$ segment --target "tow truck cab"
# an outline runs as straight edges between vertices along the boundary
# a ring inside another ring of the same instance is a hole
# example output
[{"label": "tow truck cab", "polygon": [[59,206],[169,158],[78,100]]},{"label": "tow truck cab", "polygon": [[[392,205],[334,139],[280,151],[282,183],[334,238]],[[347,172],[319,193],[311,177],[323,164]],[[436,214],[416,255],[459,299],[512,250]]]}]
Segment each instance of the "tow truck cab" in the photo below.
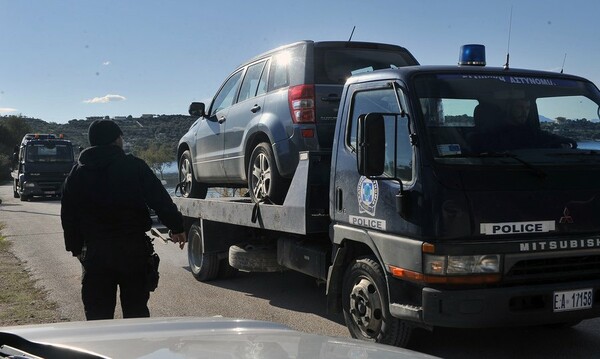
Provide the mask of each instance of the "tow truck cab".
[{"label": "tow truck cab", "polygon": [[584,319],[600,316],[600,92],[594,84],[583,78],[551,72],[468,66],[414,66],[359,75],[349,79],[343,92],[335,139],[330,186],[332,229],[334,251],[328,286],[331,308],[343,308],[352,336],[378,340],[386,337],[384,320],[374,326],[375,297],[368,288],[378,288],[378,283],[360,267],[354,272],[341,270],[362,254],[377,262],[385,274],[386,291],[379,297],[388,299],[390,316],[421,326],[479,327],[550,324],[572,325]]},{"label": "tow truck cab", "polygon": [[20,145],[15,146],[13,157],[14,168],[12,172],[14,197],[25,201],[35,196],[44,197],[50,196],[55,197],[60,197],[63,183],[70,171],[74,163],[74,153],[71,141],[64,139],[62,135],[58,137],[53,134],[32,134],[24,135]]}]

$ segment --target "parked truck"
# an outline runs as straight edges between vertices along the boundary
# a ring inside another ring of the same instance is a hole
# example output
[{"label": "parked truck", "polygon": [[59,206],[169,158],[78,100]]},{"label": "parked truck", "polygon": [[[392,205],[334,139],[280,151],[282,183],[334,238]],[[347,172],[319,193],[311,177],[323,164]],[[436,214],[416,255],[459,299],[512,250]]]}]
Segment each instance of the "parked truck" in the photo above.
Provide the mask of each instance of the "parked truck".
[{"label": "parked truck", "polygon": [[248,198],[175,198],[176,203],[184,215],[189,238],[188,257],[192,273],[200,282],[231,276],[236,270],[263,271],[294,270],[326,282],[328,311],[343,313],[351,337],[399,346],[407,345],[413,329],[441,327],[474,328],[545,325],[563,328],[600,315],[600,93],[593,83],[581,77],[552,72],[486,67],[482,48],[465,46],[460,66],[409,66],[354,75],[347,80],[341,98],[331,151],[303,152],[283,204],[255,203]]},{"label": "parked truck", "polygon": [[26,201],[34,197],[60,197],[63,183],[70,171],[74,163],[74,153],[72,143],[68,140],[64,139],[62,135],[29,133],[25,135],[20,144],[15,146],[13,157],[13,170],[11,174],[13,178],[13,187],[14,197]]}]

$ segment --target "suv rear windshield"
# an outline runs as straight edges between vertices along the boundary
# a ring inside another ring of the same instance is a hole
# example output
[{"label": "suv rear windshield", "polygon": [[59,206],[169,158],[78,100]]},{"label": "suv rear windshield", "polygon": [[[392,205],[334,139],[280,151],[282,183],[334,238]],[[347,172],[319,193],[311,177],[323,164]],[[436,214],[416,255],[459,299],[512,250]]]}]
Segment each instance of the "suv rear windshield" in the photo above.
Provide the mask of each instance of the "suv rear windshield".
[{"label": "suv rear windshield", "polygon": [[411,65],[415,65],[415,62],[408,53],[401,50],[395,51],[384,49],[342,48],[329,48],[315,47],[315,83],[320,84],[339,84],[343,85],[347,79],[352,75],[364,72],[369,72],[380,69],[396,68]]}]

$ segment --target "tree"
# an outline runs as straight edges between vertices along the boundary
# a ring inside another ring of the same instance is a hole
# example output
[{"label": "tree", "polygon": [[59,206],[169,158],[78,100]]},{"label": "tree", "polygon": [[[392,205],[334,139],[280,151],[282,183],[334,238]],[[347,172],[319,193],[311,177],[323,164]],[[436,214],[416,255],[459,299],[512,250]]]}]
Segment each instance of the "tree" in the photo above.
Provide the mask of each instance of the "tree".
[{"label": "tree", "polygon": [[10,170],[12,163],[12,157],[14,150],[14,146],[19,144],[21,140],[26,133],[31,132],[31,128],[25,122],[21,116],[8,116],[0,119],[0,179],[6,179],[10,178]]},{"label": "tree", "polygon": [[173,161],[174,156],[174,152],[172,148],[164,143],[160,145],[154,142],[152,142],[144,149],[139,148],[135,151],[138,157],[144,160],[148,165],[155,173],[159,174],[161,179],[164,179],[164,173],[165,168],[169,163]]}]

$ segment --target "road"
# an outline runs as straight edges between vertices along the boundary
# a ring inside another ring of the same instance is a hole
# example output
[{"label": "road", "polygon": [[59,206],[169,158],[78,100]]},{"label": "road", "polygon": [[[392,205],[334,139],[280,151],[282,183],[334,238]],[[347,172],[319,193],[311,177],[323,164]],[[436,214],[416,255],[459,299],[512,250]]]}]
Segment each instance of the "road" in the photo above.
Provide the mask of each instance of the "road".
[{"label": "road", "polygon": [[[152,317],[186,316],[216,316],[264,320],[282,323],[297,330],[333,336],[349,337],[341,316],[325,314],[325,288],[309,277],[290,271],[279,273],[240,273],[236,278],[202,283],[195,280],[189,270],[186,250],[181,250],[175,245],[155,241],[155,247],[161,258],[159,289],[152,293],[149,305]],[[0,220],[8,226],[2,233],[12,242],[15,255],[23,261],[39,284],[49,292],[49,299],[58,304],[61,316],[68,320],[85,320],[80,297],[81,268],[77,260],[64,251],[64,247],[60,222],[60,202],[56,200],[36,200],[32,202],[22,202],[12,197],[12,186],[5,184],[0,187]],[[600,356],[600,318],[583,322],[574,328],[559,330],[542,327],[476,330],[436,328],[432,333],[419,333],[418,339],[411,349],[437,356],[447,358],[590,358]],[[121,317],[118,308],[116,317]]]}]

